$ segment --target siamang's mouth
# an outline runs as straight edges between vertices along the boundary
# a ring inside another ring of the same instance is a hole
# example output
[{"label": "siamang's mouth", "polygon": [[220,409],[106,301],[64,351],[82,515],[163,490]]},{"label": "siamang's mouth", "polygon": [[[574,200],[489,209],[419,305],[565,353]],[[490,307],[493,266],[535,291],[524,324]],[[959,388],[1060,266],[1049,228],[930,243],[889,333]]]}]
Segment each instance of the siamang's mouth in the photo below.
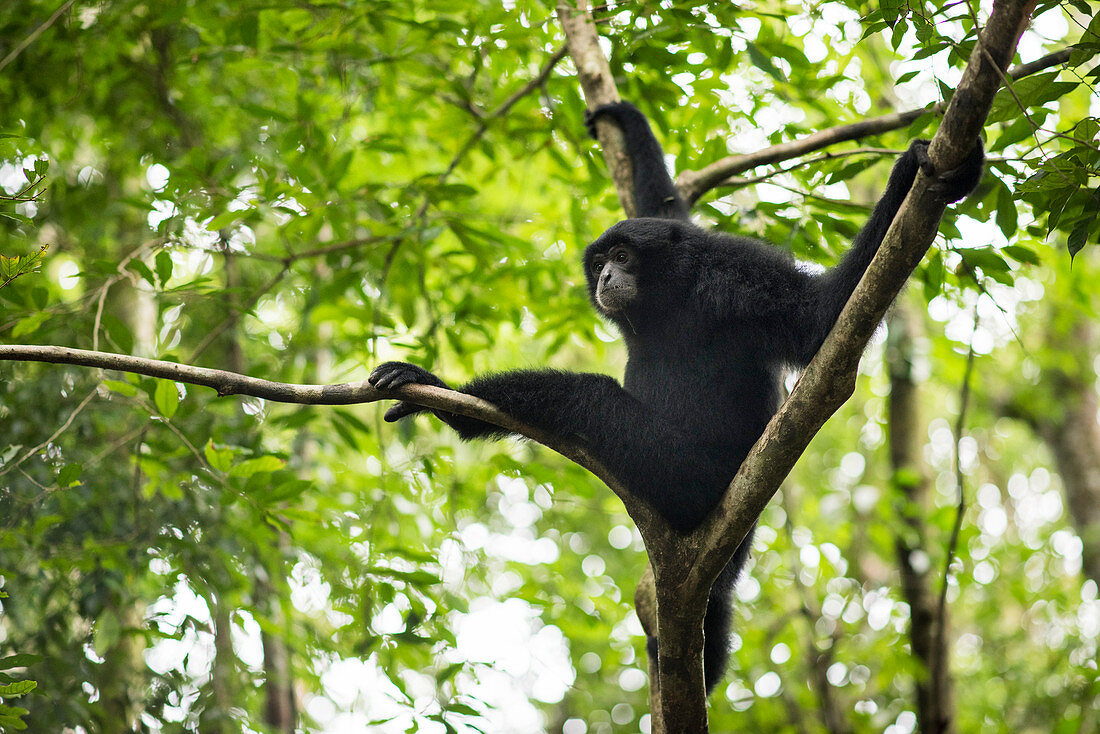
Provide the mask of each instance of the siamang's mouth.
[{"label": "siamang's mouth", "polygon": [[626,287],[608,287],[598,291],[596,295],[597,305],[603,310],[610,313],[616,313],[623,310],[635,299],[637,292],[636,288]]}]

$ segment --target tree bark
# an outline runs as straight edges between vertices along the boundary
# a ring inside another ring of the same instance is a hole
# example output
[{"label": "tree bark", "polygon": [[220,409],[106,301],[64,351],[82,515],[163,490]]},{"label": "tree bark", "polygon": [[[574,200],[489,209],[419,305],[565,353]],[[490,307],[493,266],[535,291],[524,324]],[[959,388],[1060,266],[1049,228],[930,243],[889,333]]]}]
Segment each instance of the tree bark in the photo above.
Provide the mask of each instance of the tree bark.
[{"label": "tree bark", "polygon": [[[590,14],[590,7],[587,0],[558,0],[557,13],[565,34],[567,50],[576,67],[580,83],[589,109],[594,109],[602,104],[620,101],[620,97],[608,61],[599,46],[597,29]],[[598,140],[618,195],[627,217],[633,217],[636,211],[632,191],[632,167],[622,132],[614,122],[603,117],[595,122]]]},{"label": "tree bark", "polygon": [[890,316],[887,355],[890,389],[888,404],[889,450],[898,507],[899,523],[895,546],[900,572],[902,593],[910,609],[910,642],[913,654],[923,667],[916,683],[918,730],[923,734],[953,734],[955,730],[953,682],[949,672],[949,650],[946,644],[947,615],[939,613],[936,594],[931,588],[924,516],[929,510],[929,479],[921,458],[922,445],[919,388],[914,373],[914,363],[917,358],[915,343],[919,337],[920,323],[913,309],[902,303]]},{"label": "tree bark", "polygon": [[1016,393],[1014,400],[1001,402],[1001,411],[1008,416],[1024,420],[1048,446],[1055,460],[1064,488],[1069,517],[1083,543],[1082,570],[1085,576],[1100,584],[1100,426],[1097,422],[1100,409],[1097,392],[1097,375],[1093,361],[1100,350],[1100,330],[1087,313],[1080,312],[1069,315],[1063,312],[1058,319],[1072,318],[1068,327],[1060,331],[1048,327],[1042,350],[1049,355],[1041,366],[1040,379],[1033,391]]},{"label": "tree bark", "polygon": [[1039,432],[1051,448],[1064,486],[1070,518],[1083,543],[1082,562],[1084,575],[1100,584],[1100,428],[1097,423],[1098,407],[1095,379],[1092,383],[1072,385],[1063,395],[1067,411],[1061,421],[1046,423]]}]

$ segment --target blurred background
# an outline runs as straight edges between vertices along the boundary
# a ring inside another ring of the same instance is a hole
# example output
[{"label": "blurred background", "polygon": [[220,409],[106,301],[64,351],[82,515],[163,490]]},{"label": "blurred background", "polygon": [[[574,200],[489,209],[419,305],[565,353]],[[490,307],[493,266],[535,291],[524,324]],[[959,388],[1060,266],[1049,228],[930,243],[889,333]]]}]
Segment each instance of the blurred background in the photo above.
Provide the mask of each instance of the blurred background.
[{"label": "blurred background", "polygon": [[[0,340],[130,353],[305,384],[361,380],[381,360],[415,360],[455,384],[482,371],[543,365],[621,375],[626,351],[588,304],[579,257],[585,245],[623,215],[596,144],[585,134],[581,93],[552,3],[457,0],[108,2],[7,0],[0,20]],[[548,450],[515,441],[463,445],[433,417],[384,425],[381,406],[305,407],[215,395],[208,389],[83,368],[0,361],[0,729],[40,732],[648,732],[644,639],[630,600],[646,561],[640,538],[615,497],[597,479]],[[1100,427],[1097,422],[1098,129],[1096,2],[1042,2],[1019,47],[1018,64],[1079,44],[1068,62],[1023,79],[999,97],[987,126],[988,173],[974,196],[949,210],[937,241],[863,359],[856,394],[824,428],[762,517],[747,576],[740,584],[731,672],[710,699],[713,731],[914,733],[929,684],[942,594],[949,668],[940,702],[961,732],[1095,732],[1100,726],[1097,639],[1100,632]],[[976,4],[663,0],[598,6],[594,12],[621,92],[650,116],[676,172],[836,126],[934,104],[952,93],[973,44]],[[883,134],[751,171],[703,195],[693,210],[699,224],[769,239],[812,267],[829,266],[845,251],[908,140],[935,132],[931,113]],[[952,546],[960,492],[966,508]]]}]

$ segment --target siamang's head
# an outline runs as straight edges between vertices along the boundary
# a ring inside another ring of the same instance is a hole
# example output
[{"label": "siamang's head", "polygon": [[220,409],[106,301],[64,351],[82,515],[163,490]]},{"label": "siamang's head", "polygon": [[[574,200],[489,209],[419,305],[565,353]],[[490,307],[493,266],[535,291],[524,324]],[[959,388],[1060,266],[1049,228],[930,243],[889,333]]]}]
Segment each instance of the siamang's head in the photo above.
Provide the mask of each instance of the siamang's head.
[{"label": "siamang's head", "polygon": [[634,318],[643,318],[651,311],[663,310],[687,294],[691,270],[690,240],[695,228],[688,223],[677,220],[650,218],[637,218],[623,221],[613,226],[587,247],[584,257],[585,271],[590,298],[598,311],[615,321],[629,321]]}]

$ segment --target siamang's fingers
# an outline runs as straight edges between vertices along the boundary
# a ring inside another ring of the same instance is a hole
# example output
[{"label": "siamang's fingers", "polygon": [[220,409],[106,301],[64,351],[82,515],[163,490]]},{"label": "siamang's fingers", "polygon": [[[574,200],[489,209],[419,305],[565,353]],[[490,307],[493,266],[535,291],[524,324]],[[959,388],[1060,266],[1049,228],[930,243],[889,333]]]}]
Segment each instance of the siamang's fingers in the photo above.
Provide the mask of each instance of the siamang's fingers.
[{"label": "siamang's fingers", "polygon": [[384,415],[385,422],[394,422],[404,417],[427,410],[423,407],[405,401],[401,401],[389,408]]},{"label": "siamang's fingers", "polygon": [[982,177],[984,160],[984,147],[980,138],[978,138],[969,154],[957,168],[941,173],[935,174],[929,189],[940,198],[949,203],[957,201],[968,195],[977,185]]},{"label": "siamang's fingers", "polygon": [[386,362],[375,369],[370,375],[367,380],[369,384],[378,389],[394,389],[413,383],[446,387],[445,383],[423,368],[408,363],[396,362]]}]

